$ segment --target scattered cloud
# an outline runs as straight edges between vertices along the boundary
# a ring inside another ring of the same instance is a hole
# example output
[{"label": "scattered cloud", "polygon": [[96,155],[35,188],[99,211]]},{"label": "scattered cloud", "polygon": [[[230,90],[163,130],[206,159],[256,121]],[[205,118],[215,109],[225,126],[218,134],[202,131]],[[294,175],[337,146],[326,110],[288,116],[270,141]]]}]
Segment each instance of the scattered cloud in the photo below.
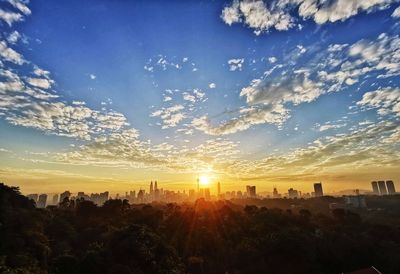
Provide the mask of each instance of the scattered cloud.
[{"label": "scattered cloud", "polygon": [[259,35],[264,32],[267,32],[273,29],[280,31],[285,31],[297,26],[300,28],[299,20],[313,19],[316,24],[320,25],[329,22],[344,21],[353,16],[361,12],[371,12],[378,9],[384,9],[397,2],[396,0],[366,0],[362,1],[356,0],[335,0],[331,1],[315,0],[300,0],[292,1],[282,0],[264,1],[258,0],[254,1],[242,0],[234,0],[231,4],[227,6],[222,10],[221,17],[224,22],[230,26],[236,23],[242,23],[254,30],[255,35]]},{"label": "scattered cloud", "polygon": [[174,106],[166,108],[160,108],[162,109],[156,111],[151,114],[151,117],[160,117],[162,120],[163,124],[162,128],[164,129],[174,127],[176,127],[180,121],[181,121],[186,117],[184,113],[181,111],[185,110],[183,105],[174,105]]},{"label": "scattered cloud", "polygon": [[216,84],[214,83],[210,83],[209,86],[210,89],[215,89],[216,88]]},{"label": "scattered cloud", "polygon": [[238,70],[241,71],[242,69],[243,64],[244,62],[244,58],[240,58],[236,59],[232,59],[228,60],[228,63],[230,71],[234,71]]}]

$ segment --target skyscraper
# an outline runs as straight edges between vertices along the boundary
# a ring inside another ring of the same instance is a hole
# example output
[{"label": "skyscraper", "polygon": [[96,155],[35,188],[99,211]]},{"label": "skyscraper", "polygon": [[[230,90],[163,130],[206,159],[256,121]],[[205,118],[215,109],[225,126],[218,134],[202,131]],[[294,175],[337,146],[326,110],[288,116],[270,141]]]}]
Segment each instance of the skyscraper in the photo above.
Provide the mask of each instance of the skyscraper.
[{"label": "skyscraper", "polygon": [[158,190],[157,180],[156,182],[155,180],[154,186],[154,190]]},{"label": "skyscraper", "polygon": [[314,183],[314,187],[315,197],[322,197],[323,195],[322,183],[321,182],[319,183]]},{"label": "skyscraper", "polygon": [[381,195],[387,195],[387,191],[385,181],[378,181],[378,186],[380,194]]},{"label": "skyscraper", "polygon": [[64,202],[62,201],[66,198],[69,198],[71,195],[72,194],[68,191],[66,191],[60,194],[60,202]]},{"label": "skyscraper", "polygon": [[376,181],[372,181],[371,183],[373,192],[373,194],[378,195],[379,195],[378,183]]},{"label": "skyscraper", "polygon": [[220,197],[221,191],[220,182],[218,182],[217,187],[217,193],[219,199]]},{"label": "skyscraper", "polygon": [[57,205],[59,201],[59,197],[58,194],[55,194],[53,197],[52,201],[53,205]]},{"label": "skyscraper", "polygon": [[392,180],[388,180],[387,182],[386,180],[386,184],[387,190],[389,195],[392,195],[396,193],[394,183]]},{"label": "skyscraper", "polygon": [[38,199],[37,206],[39,208],[45,208],[46,206],[47,198],[47,194],[41,194]]},{"label": "skyscraper", "polygon": [[248,197],[256,197],[256,186],[252,186],[248,185],[246,187],[246,192]]},{"label": "skyscraper", "polygon": [[151,196],[153,193],[153,189],[154,191],[153,186],[153,181],[151,181],[150,186],[149,192]]}]

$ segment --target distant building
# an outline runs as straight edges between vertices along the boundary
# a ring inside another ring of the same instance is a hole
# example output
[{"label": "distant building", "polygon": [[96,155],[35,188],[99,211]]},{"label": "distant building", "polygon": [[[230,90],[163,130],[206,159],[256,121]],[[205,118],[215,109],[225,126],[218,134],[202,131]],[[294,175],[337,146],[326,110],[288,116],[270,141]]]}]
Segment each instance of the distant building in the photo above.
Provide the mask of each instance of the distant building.
[{"label": "distant building", "polygon": [[380,194],[381,195],[387,195],[387,191],[385,181],[378,181],[378,186]]},{"label": "distant building", "polygon": [[396,193],[395,186],[394,187],[394,182],[392,180],[388,180],[387,182],[386,180],[386,184],[387,190],[389,195],[392,195]]},{"label": "distant building", "polygon": [[276,187],[274,187],[273,190],[273,198],[281,198],[281,194],[279,194]]},{"label": "distant building", "polygon": [[291,188],[289,189],[288,190],[288,195],[290,199],[298,198],[299,196],[299,195],[298,191],[292,188]]},{"label": "distant building", "polygon": [[252,186],[248,185],[246,187],[246,192],[248,197],[252,197],[252,198],[256,197],[256,186]]},{"label": "distant building", "polygon": [[57,194],[53,195],[52,203],[53,205],[57,205],[59,201],[59,196],[60,195]]},{"label": "distant building", "polygon": [[145,190],[141,190],[143,189],[139,190],[138,195],[137,193],[137,198],[140,203],[143,203],[144,202]]},{"label": "distant building", "polygon": [[41,194],[38,199],[37,206],[39,208],[44,208],[46,207],[47,199],[47,194]]},{"label": "distant building", "polygon": [[60,202],[63,202],[65,198],[70,198],[71,194],[69,191],[66,191],[60,194]]},{"label": "distant building", "polygon": [[205,188],[204,191],[204,196],[206,200],[210,200],[211,199],[210,190],[209,188]]},{"label": "distant building", "polygon": [[28,198],[32,200],[36,203],[37,203],[38,198],[38,194],[30,194],[26,196],[28,197],[26,198]]},{"label": "distant building", "polygon": [[221,192],[221,186],[219,181],[217,184],[217,192],[218,198],[220,198]]},{"label": "distant building", "polygon": [[365,208],[367,207],[365,197],[361,195],[356,195],[358,196],[345,196],[344,199],[346,204],[353,207],[358,208]]},{"label": "distant building", "polygon": [[314,183],[314,187],[315,197],[322,197],[323,195],[322,183],[321,182],[319,183]]},{"label": "distant building", "polygon": [[150,184],[149,191],[150,195],[153,195],[154,188],[153,187],[153,182],[152,180]]},{"label": "distant building", "polygon": [[377,181],[373,181],[371,182],[373,194],[378,195],[379,195],[379,190]]}]

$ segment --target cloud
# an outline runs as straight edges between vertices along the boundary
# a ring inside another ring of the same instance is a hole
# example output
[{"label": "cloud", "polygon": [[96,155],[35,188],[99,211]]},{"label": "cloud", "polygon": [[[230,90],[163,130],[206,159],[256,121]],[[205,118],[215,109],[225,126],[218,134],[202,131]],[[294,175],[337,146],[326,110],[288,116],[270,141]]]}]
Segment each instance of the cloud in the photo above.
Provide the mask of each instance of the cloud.
[{"label": "cloud", "polygon": [[5,21],[10,27],[15,22],[21,21],[23,20],[23,16],[21,14],[7,11],[5,11],[2,9],[0,9],[0,20],[1,20]]},{"label": "cloud", "polygon": [[8,43],[13,44],[17,43],[18,41],[21,37],[20,33],[17,31],[16,31],[12,32],[12,33],[8,35],[7,40]]},{"label": "cloud", "polygon": [[394,10],[394,11],[391,16],[396,18],[400,17],[400,6],[398,7]]},{"label": "cloud", "polygon": [[92,80],[96,79],[96,75],[92,74],[89,75],[89,76],[91,80]]},{"label": "cloud", "polygon": [[151,117],[160,117],[162,120],[163,124],[162,128],[164,129],[174,127],[176,127],[180,121],[181,121],[186,117],[184,113],[181,111],[185,108],[184,107],[183,105],[174,105],[174,106],[166,108],[160,108],[162,109],[156,111],[151,114]]},{"label": "cloud", "polygon": [[21,65],[26,62],[21,54],[20,54],[11,48],[10,49],[5,41],[0,41],[0,57],[1,57],[6,61],[11,62],[16,64]]},{"label": "cloud", "polygon": [[240,58],[236,59],[232,59],[228,60],[228,64],[230,69],[230,71],[242,70],[242,67],[244,62],[244,58]]},{"label": "cloud", "polygon": [[319,131],[321,132],[332,129],[338,129],[346,126],[348,124],[344,123],[342,124],[327,124],[319,126]]},{"label": "cloud", "polygon": [[48,79],[42,78],[28,78],[27,81],[30,85],[44,89],[49,89],[52,85],[55,82],[53,81]]},{"label": "cloud", "polygon": [[[25,1],[21,1],[17,0],[8,0],[9,3],[24,14],[25,15],[29,15],[31,14],[31,10],[26,6]],[[26,1],[26,2],[30,2],[28,1]]]},{"label": "cloud", "polygon": [[275,57],[269,57],[268,60],[271,64],[275,63],[277,60],[277,58]]},{"label": "cloud", "polygon": [[385,88],[383,89],[374,91],[366,92],[363,96],[361,100],[357,102],[357,105],[364,107],[378,109],[378,115],[386,115],[392,113],[400,117],[400,88]]},{"label": "cloud", "polygon": [[234,0],[231,5],[227,6],[222,10],[221,17],[224,22],[230,26],[235,23],[243,23],[250,28],[253,29],[255,34],[259,35],[264,32],[267,32],[273,28],[279,31],[286,31],[296,26],[296,22],[300,19],[305,20],[312,18],[316,24],[323,24],[329,22],[344,21],[353,16],[361,12],[371,12],[377,9],[384,9],[390,6],[390,4],[397,2],[396,0],[334,0],[330,1],[318,0],[300,0],[292,1],[282,0],[264,1],[258,0],[254,1],[244,0]]},{"label": "cloud", "polygon": [[214,83],[210,83],[209,86],[210,89],[215,89],[216,88],[216,84]]}]

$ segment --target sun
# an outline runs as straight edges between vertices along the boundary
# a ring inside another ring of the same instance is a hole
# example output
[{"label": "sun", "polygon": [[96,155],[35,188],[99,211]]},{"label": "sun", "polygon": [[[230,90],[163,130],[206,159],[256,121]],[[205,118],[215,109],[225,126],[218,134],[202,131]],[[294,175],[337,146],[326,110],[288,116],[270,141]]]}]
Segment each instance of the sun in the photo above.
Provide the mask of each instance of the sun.
[{"label": "sun", "polygon": [[207,176],[200,176],[199,179],[199,183],[204,186],[210,185],[209,184],[209,180]]}]

